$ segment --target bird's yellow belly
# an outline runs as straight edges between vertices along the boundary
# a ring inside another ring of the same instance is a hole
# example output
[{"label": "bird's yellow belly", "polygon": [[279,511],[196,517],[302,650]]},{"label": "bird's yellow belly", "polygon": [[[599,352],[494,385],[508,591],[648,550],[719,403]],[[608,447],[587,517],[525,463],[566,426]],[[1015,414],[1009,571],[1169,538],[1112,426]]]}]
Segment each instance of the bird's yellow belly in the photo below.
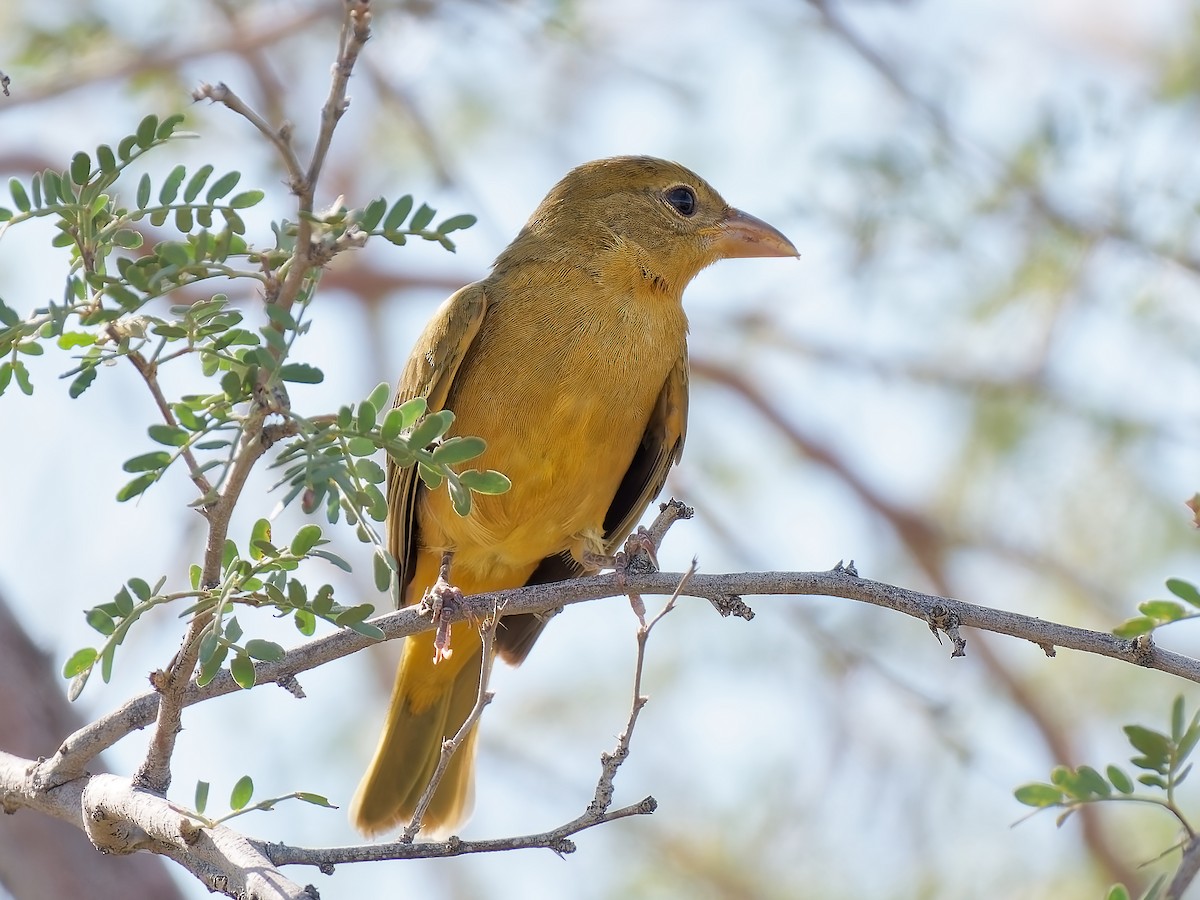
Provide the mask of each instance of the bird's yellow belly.
[{"label": "bird's yellow belly", "polygon": [[467,465],[498,469],[510,478],[513,487],[503,495],[473,497],[472,514],[463,518],[454,513],[446,490],[422,491],[422,544],[430,549],[455,551],[455,568],[468,568],[475,576],[522,581],[543,558],[569,549],[578,559],[584,551],[603,552],[603,519],[639,445],[658,395],[678,354],[669,344],[645,347],[636,362],[575,358],[567,351],[556,368],[516,380],[493,380],[486,364],[461,375],[485,377],[493,389],[459,392],[453,433],[483,436],[489,447],[483,456]]}]

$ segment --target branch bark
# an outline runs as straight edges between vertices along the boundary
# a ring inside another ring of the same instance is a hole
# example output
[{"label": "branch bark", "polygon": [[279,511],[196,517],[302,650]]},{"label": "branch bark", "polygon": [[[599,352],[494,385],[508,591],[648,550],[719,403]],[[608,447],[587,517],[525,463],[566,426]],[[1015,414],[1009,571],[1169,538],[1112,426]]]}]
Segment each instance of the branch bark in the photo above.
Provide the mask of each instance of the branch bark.
[{"label": "branch bark", "polygon": [[[966,641],[960,629],[972,627],[1029,641],[1051,656],[1060,647],[1112,658],[1200,683],[1200,661],[1159,647],[1147,636],[1130,641],[1103,633],[915,591],[858,577],[853,570],[839,565],[824,572],[775,572],[692,575],[681,593],[709,600],[721,611],[744,605],[741,598],[750,595],[819,595],[849,599],[895,610],[925,622],[935,634],[946,634],[953,643],[953,656],[965,656]],[[621,585],[613,575],[603,574],[555,584],[543,584],[467,597],[453,615],[482,619],[499,606],[503,615],[550,612],[567,605],[623,595],[630,591],[645,594],[671,595],[677,589],[683,573],[626,574]],[[130,733],[154,721],[159,703],[159,694],[150,692],[131,699],[113,712],[67,737],[56,754],[39,767],[39,776],[48,787],[58,784],[82,770],[89,760]],[[361,650],[375,641],[347,629],[297,646],[277,662],[260,662],[255,665],[256,685],[287,683],[299,674]],[[372,619],[390,641],[432,629],[431,616],[412,606]],[[226,670],[201,689],[192,682],[179,698],[183,707],[240,690]]]}]

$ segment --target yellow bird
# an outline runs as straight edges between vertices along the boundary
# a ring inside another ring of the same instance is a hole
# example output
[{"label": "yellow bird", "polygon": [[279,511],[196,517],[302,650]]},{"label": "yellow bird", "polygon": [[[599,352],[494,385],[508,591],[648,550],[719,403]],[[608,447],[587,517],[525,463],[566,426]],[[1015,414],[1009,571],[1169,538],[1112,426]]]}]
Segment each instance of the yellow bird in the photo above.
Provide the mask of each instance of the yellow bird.
[{"label": "yellow bird", "polygon": [[[597,160],[572,170],[551,190],[513,242],[499,255],[489,276],[458,291],[441,306],[416,343],[399,384],[397,403],[424,395],[430,410],[451,409],[457,417],[450,433],[481,436],[488,448],[473,465],[506,473],[513,485],[504,495],[475,496],[469,516],[456,515],[446,489],[428,490],[410,468],[389,467],[389,547],[399,564],[403,604],[416,604],[437,580],[443,553],[452,553],[448,580],[466,595],[561,580],[595,571],[595,557],[614,554],[660,490],[684,443],[688,398],[687,320],[681,303],[684,289],[699,271],[721,258],[798,256],[795,246],[773,227],[728,205],[708,183],[682,165],[646,156]],[[477,699],[483,643],[475,626],[464,621],[451,626],[451,656],[437,661],[429,633],[406,639],[383,732],[349,813],[358,830],[370,836],[407,824],[433,774],[444,738],[455,735]],[[471,810],[475,728],[454,757],[423,818],[426,833],[445,834],[459,827]],[[495,639],[498,655],[515,666],[526,657],[545,623],[536,616],[504,617]]]}]

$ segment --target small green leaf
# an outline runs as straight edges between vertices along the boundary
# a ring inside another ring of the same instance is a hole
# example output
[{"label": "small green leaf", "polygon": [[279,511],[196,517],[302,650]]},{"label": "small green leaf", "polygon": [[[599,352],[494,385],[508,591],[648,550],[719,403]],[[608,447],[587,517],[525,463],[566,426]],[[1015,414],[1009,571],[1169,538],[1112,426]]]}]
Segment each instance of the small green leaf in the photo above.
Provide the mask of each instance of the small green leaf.
[{"label": "small green leaf", "polygon": [[152,186],[151,180],[149,174],[143,174],[140,179],[136,193],[136,205],[139,210],[146,208],[150,201]]},{"label": "small green leaf", "polygon": [[91,160],[87,153],[80,151],[75,154],[72,158],[69,171],[70,171],[71,180],[77,185],[84,186],[88,183],[91,170]]},{"label": "small green leaf", "polygon": [[457,480],[453,480],[448,483],[448,488],[454,509],[457,515],[464,517],[470,514],[472,503],[470,491]]},{"label": "small green leaf", "polygon": [[309,792],[297,792],[295,795],[297,799],[315,805],[321,806],[327,808],[334,809],[338,808],[330,803],[324,796]]},{"label": "small green leaf", "polygon": [[334,619],[334,623],[339,626],[345,627],[362,622],[374,614],[374,608],[372,604],[364,603],[342,610]]},{"label": "small green leaf", "polygon": [[9,186],[15,205],[20,212],[29,212],[32,207],[29,197],[23,185],[16,177],[10,179]]},{"label": "small green leaf", "polygon": [[295,556],[300,557],[304,556],[318,544],[322,537],[322,532],[320,527],[314,524],[306,524],[297,532],[290,545],[290,552]]},{"label": "small green leaf", "polygon": [[[259,518],[255,523],[252,528],[250,540],[250,554],[253,559],[260,559],[264,556],[263,551],[258,545],[265,544],[270,547],[271,533],[272,535],[270,521],[264,518]],[[271,555],[278,555],[277,552]]]},{"label": "small green leaf", "polygon": [[387,209],[386,201],[382,198],[378,198],[368,203],[357,218],[358,225],[364,232],[373,232],[380,221]]},{"label": "small green leaf", "polygon": [[414,214],[410,221],[408,230],[413,231],[422,231],[430,224],[436,214],[436,210],[430,207],[426,204],[422,204]]},{"label": "small green leaf", "polygon": [[481,438],[473,436],[465,436],[461,437],[452,437],[444,441],[434,450],[433,457],[434,463],[447,466],[459,464],[475,458],[484,452],[486,448],[486,442]]},{"label": "small green leaf", "polygon": [[143,246],[144,241],[143,237],[139,232],[129,229],[119,229],[113,235],[112,240],[115,245],[124,249],[137,249]]},{"label": "small green leaf", "polygon": [[372,639],[377,640],[383,640],[385,637],[384,631],[372,623],[364,622],[351,623],[348,627],[355,632]]},{"label": "small green leaf", "polygon": [[214,204],[217,200],[227,195],[237,184],[241,177],[239,172],[233,171],[222,176],[213,183],[206,195],[206,202],[210,205]]},{"label": "small green leaf", "polygon": [[169,172],[160,189],[159,202],[163,205],[169,205],[174,202],[186,176],[186,168],[182,165],[177,165]]},{"label": "small green leaf", "polygon": [[1187,615],[1182,605],[1173,601],[1165,600],[1150,600],[1138,604],[1139,612],[1161,623],[1165,623],[1177,621],[1183,618]]},{"label": "small green leaf", "polygon": [[1134,789],[1133,783],[1127,774],[1115,765],[1108,765],[1106,772],[1108,779],[1116,790],[1124,794],[1131,794]]},{"label": "small green leaf", "polygon": [[247,690],[253,687],[255,683],[255,675],[253,661],[244,653],[240,652],[234,655],[229,667],[231,675],[236,683],[242,688]]},{"label": "small green leaf", "polygon": [[441,473],[436,470],[431,468],[423,463],[419,463],[417,469],[418,475],[425,487],[431,490],[435,490],[440,487],[444,479]]},{"label": "small green leaf", "polygon": [[370,393],[366,401],[372,405],[376,410],[383,410],[386,406],[391,392],[390,385],[386,382],[381,382]]},{"label": "small green leaf", "polygon": [[404,430],[412,425],[424,412],[425,400],[421,396],[399,407],[394,408],[388,411],[384,418],[381,433],[382,439],[386,442],[390,442],[396,439]]},{"label": "small green leaf", "polygon": [[1122,884],[1116,884],[1111,886],[1106,896],[1105,900],[1130,900],[1130,896],[1126,887]]},{"label": "small green leaf", "polygon": [[27,396],[32,395],[33,389],[28,370],[23,361],[17,359],[10,362],[11,369],[20,390]]},{"label": "small green leaf", "polygon": [[[133,611],[135,605],[132,597],[127,587],[122,587],[114,596],[114,600],[112,606],[120,617],[125,618],[129,616]],[[143,580],[140,584],[145,585],[148,598],[149,594],[148,586]]]},{"label": "small green leaf", "polygon": [[411,211],[413,206],[413,198],[409,195],[405,195],[396,202],[388,213],[383,225],[383,231],[394,231],[399,229]]},{"label": "small green leaf", "polygon": [[506,493],[511,487],[511,481],[503,474],[494,470],[480,471],[473,468],[460,473],[459,478],[460,482],[463,486],[476,493],[494,495]]},{"label": "small green leaf", "polygon": [[1062,791],[1051,785],[1043,783],[1030,783],[1017,788],[1014,793],[1015,798],[1022,804],[1033,807],[1042,808],[1054,806],[1063,802],[1064,797]]},{"label": "small green leaf", "polygon": [[444,409],[437,412],[428,414],[413,428],[409,440],[411,446],[419,448],[426,447],[443,436],[452,424],[454,420],[454,414],[449,410]]},{"label": "small green leaf", "polygon": [[117,171],[117,164],[115,154],[110,146],[103,144],[97,147],[96,153],[98,166],[101,172],[106,175],[114,175]]},{"label": "small green leaf", "polygon": [[149,426],[147,430],[151,439],[158,443],[170,446],[180,447],[187,443],[189,436],[189,432],[182,428],[159,423]]},{"label": "small green leaf", "polygon": [[280,367],[279,373],[281,380],[296,383],[315,384],[323,382],[324,377],[323,372],[319,369],[304,363],[288,363]]},{"label": "small green leaf", "polygon": [[1111,631],[1115,636],[1127,639],[1131,639],[1152,632],[1156,626],[1156,621],[1144,615],[1126,620]]},{"label": "small green leaf", "polygon": [[1143,754],[1148,765],[1142,765],[1136,762],[1140,768],[1148,768],[1161,771],[1165,766],[1170,752],[1170,742],[1165,735],[1137,725],[1127,725],[1123,728],[1132,746]]},{"label": "small green leaf", "polygon": [[123,465],[123,470],[130,473],[149,471],[155,471],[165,468],[171,461],[171,454],[166,451],[153,451],[127,460]]},{"label": "small green leaf", "polygon": [[371,484],[382,484],[386,478],[386,475],[383,468],[372,459],[363,458],[356,461],[354,465],[354,470],[358,477]]},{"label": "small green leaf", "polygon": [[315,633],[316,627],[316,619],[314,615],[307,610],[297,610],[294,614],[293,619],[296,626],[300,633],[307,637],[311,637]]},{"label": "small green leaf", "polygon": [[373,441],[367,438],[361,437],[353,437],[347,441],[347,447],[350,454],[356,457],[365,457],[374,453],[377,448]]},{"label": "small green leaf", "polygon": [[468,228],[474,225],[477,220],[475,216],[470,214],[460,214],[446,219],[437,226],[437,232],[444,235],[454,231]]},{"label": "small green leaf", "polygon": [[153,114],[149,114],[138,125],[135,136],[137,145],[144,150],[149,148],[154,143],[159,122],[158,117]]},{"label": "small green leaf", "polygon": [[1106,797],[1111,795],[1111,787],[1108,783],[1094,768],[1085,765],[1079,767],[1076,771],[1080,790],[1097,797]]},{"label": "small green leaf", "polygon": [[119,142],[117,150],[118,157],[123,161],[128,161],[132,158],[134,149],[137,143],[137,139],[136,135],[128,135]]},{"label": "small green leaf", "polygon": [[0,324],[11,327],[17,325],[21,320],[20,315],[14,310],[0,300]]},{"label": "small green leaf", "polygon": [[87,623],[95,630],[106,636],[111,635],[115,630],[115,623],[112,617],[102,609],[98,608],[94,608],[87,611],[86,616]]},{"label": "small green leaf", "polygon": [[191,204],[197,198],[208,178],[213,173],[213,165],[206,164],[196,171],[189,180],[184,190],[184,202]]},{"label": "small green leaf", "polygon": [[175,113],[163,120],[159,125],[156,131],[156,136],[158,140],[165,141],[173,135],[176,127],[184,121],[184,115],[180,113]]},{"label": "small green leaf", "polygon": [[230,802],[230,806],[232,810],[239,810],[245,807],[249,802],[252,797],[254,788],[252,778],[248,775],[243,775],[235,785],[231,793]]},{"label": "small green leaf", "polygon": [[196,786],[194,803],[196,812],[202,815],[206,807],[210,786],[209,782],[203,781],[198,781]]},{"label": "small green leaf", "polygon": [[378,413],[376,405],[367,400],[360,404],[357,416],[357,426],[360,431],[369,432],[373,430],[376,424]]},{"label": "small green leaf", "polygon": [[284,657],[285,652],[282,646],[274,642],[260,639],[251,639],[245,643],[246,653],[254,659],[272,662],[280,660]]},{"label": "small green leaf", "polygon": [[1200,607],[1200,590],[1193,584],[1187,581],[1176,578],[1171,578],[1166,580],[1166,585],[1169,591],[1181,599],[1194,606]]},{"label": "small green leaf", "polygon": [[228,206],[233,209],[243,209],[255,206],[264,199],[265,193],[261,190],[256,189],[238,193],[231,198],[228,202]]},{"label": "small green leaf", "polygon": [[120,502],[125,502],[141,494],[158,479],[158,473],[148,473],[139,476],[126,484],[117,492],[116,499]]},{"label": "small green leaf", "polygon": [[63,678],[73,678],[92,667],[99,655],[95,648],[85,647],[75,652],[63,665]]},{"label": "small green leaf", "polygon": [[328,561],[343,571],[352,572],[351,566],[345,560],[333,553],[322,549],[315,549],[309,552],[311,556],[320,557]]},{"label": "small green leaf", "polygon": [[373,557],[373,570],[375,585],[380,592],[388,592],[390,589],[393,575],[393,571],[383,551],[377,551]]}]

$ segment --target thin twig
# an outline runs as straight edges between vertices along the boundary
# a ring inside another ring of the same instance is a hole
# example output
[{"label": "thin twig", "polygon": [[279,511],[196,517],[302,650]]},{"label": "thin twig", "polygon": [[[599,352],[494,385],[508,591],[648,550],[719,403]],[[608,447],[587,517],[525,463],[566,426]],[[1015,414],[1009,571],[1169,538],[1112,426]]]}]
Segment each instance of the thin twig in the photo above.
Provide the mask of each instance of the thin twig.
[{"label": "thin twig", "polygon": [[196,102],[205,99],[222,104],[248,121],[275,147],[288,172],[289,186],[296,193],[303,189],[305,182],[305,173],[292,145],[290,129],[282,126],[274,127],[235,93],[228,85],[221,83],[214,85],[203,83],[191,95]]},{"label": "thin twig", "polygon": [[416,806],[413,816],[400,838],[400,842],[411,843],[420,831],[423,817],[441,782],[452,758],[480,719],[484,709],[492,700],[494,696],[488,689],[495,659],[494,646],[495,636],[500,619],[499,610],[494,610],[480,625],[483,643],[480,680],[476,702],[461,726],[451,739],[443,741],[437,766]]},{"label": "thin twig", "polygon": [[[178,423],[157,379],[157,365],[148,361],[137,351],[132,351],[126,356],[141,375],[152,395],[165,423],[172,427],[178,427]],[[213,488],[198,463],[190,447],[186,445],[180,449],[180,454],[188,468],[190,476],[200,493],[201,497],[207,497],[211,495]],[[200,513],[207,516],[207,505],[199,508]]]},{"label": "thin twig", "polygon": [[[177,736],[182,726],[182,710],[187,704],[185,700],[199,656],[200,640],[213,615],[211,610],[198,613],[192,618],[179,651],[166,669],[152,673],[151,682],[161,699],[156,712],[156,726],[145,757],[134,776],[134,783],[140,788],[164,795],[171,782],[171,760]],[[266,412],[255,402],[243,425],[242,438],[219,497],[209,506],[209,531],[201,577],[202,585],[207,588],[216,585],[220,579],[224,546],[233,512],[251,470],[267,448],[261,434]]]},{"label": "thin twig", "polygon": [[605,753],[601,755],[602,769],[592,800],[585,812],[576,822],[591,821],[604,814],[611,804],[614,794],[614,781],[619,768],[628,757],[633,733],[641,711],[649,699],[642,691],[642,685],[646,646],[652,629],[672,610],[685,587],[697,570],[697,562],[694,558],[689,568],[681,577],[673,593],[658,613],[647,622],[639,624],[636,634],[637,650],[632,699],[630,712],[624,729],[618,738],[617,745],[611,753]]},{"label": "thin twig", "polygon": [[584,821],[578,819],[548,831],[512,837],[478,840],[464,840],[454,836],[442,841],[405,843],[401,841],[323,848],[306,848],[277,844],[261,844],[261,851],[276,865],[314,865],[329,874],[337,864],[390,860],[444,858],[475,854],[527,849],[549,849],[560,855],[572,853],[576,848],[570,837],[582,831],[619,819],[654,813],[657,803],[648,796],[640,802],[609,811],[594,820]]}]

